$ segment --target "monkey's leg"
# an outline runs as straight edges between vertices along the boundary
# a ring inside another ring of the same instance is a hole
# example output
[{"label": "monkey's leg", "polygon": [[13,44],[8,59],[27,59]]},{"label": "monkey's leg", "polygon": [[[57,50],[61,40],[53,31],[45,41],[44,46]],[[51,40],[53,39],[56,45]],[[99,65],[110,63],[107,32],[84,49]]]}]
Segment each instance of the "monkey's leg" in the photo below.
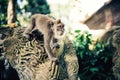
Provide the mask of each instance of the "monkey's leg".
[{"label": "monkey's leg", "polygon": [[27,27],[23,34],[23,36],[25,36],[28,40],[30,38],[30,34],[33,30],[35,27],[35,19],[33,18],[32,17],[30,27]]}]

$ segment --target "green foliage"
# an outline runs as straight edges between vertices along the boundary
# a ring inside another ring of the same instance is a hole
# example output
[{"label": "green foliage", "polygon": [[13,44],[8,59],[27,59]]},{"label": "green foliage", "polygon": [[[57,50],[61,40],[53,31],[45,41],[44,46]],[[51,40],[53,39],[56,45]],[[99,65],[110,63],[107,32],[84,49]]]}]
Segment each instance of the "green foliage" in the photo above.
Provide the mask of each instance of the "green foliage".
[{"label": "green foliage", "polygon": [[89,44],[91,44],[92,40],[89,38],[91,38],[91,34],[88,34],[88,32],[83,32],[83,33],[79,30],[74,31],[78,34],[75,36],[75,38],[76,40],[73,45],[75,48],[77,55],[79,55],[80,58],[83,58],[84,53],[89,52],[90,52],[89,48]]},{"label": "green foliage", "polygon": [[17,18],[19,21],[21,26],[26,26],[27,23],[27,26],[30,22],[30,19],[31,15],[36,14],[34,13],[48,14],[50,13],[49,5],[47,4],[46,0],[18,0],[17,16]]},{"label": "green foliage", "polygon": [[47,4],[46,0],[26,0],[28,1],[28,5],[25,5],[24,7],[26,12],[31,12],[32,14],[36,13],[40,13],[45,14],[50,13],[49,5]]},{"label": "green foliage", "polygon": [[[113,66],[112,61],[113,49],[110,49],[110,47],[104,43],[100,42],[99,41],[95,43],[92,39],[92,35],[87,32],[82,32],[79,30],[74,31],[76,32],[75,40],[73,44],[74,47],[76,51],[77,57],[78,55],[79,67],[79,75],[81,80],[114,80],[113,74],[112,71],[112,64]],[[93,45],[94,48],[91,51],[90,46],[91,45]]]},{"label": "green foliage", "polygon": [[0,0],[0,26],[7,23],[7,10],[8,0]]}]

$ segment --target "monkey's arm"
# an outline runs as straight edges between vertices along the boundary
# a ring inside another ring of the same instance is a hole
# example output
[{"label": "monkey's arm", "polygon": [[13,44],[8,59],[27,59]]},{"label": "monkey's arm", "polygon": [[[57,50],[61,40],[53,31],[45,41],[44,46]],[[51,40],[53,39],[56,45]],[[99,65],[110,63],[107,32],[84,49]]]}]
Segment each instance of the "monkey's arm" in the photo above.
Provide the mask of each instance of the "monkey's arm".
[{"label": "monkey's arm", "polygon": [[49,33],[46,35],[44,35],[44,46],[49,58],[51,59],[49,60],[53,60],[51,61],[55,62],[59,59],[55,58],[55,57],[50,46],[50,42],[52,39],[50,38],[52,38],[49,34]]}]

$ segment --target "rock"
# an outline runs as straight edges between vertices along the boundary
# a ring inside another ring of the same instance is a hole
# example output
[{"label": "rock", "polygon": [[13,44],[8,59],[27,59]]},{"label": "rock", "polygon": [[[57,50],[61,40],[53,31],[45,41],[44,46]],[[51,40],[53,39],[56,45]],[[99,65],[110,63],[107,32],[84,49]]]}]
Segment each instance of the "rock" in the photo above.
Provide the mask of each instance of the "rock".
[{"label": "rock", "polygon": [[116,80],[120,80],[120,71],[119,73],[120,67],[120,56],[119,58],[120,52],[120,48],[119,50],[120,46],[120,26],[115,26],[111,29],[104,35],[103,40],[104,41],[109,44],[109,45],[114,52],[113,59],[112,58],[113,64],[114,64],[112,70],[113,68],[113,72],[115,76]]},{"label": "rock", "polygon": [[33,32],[35,33],[33,34],[38,36],[32,37],[34,38],[30,41],[26,39],[22,36],[22,34],[25,28],[21,27],[17,27],[19,28],[14,28],[13,33],[13,35],[6,38],[5,39],[3,44],[5,48],[6,56],[10,63],[12,67],[16,69],[19,75],[20,79],[21,80],[78,80],[78,62],[77,57],[75,53],[75,51],[70,41],[66,39],[67,40],[63,40],[60,42],[57,43],[60,45],[60,48],[56,49],[56,52],[54,52],[55,56],[58,57],[59,57],[59,63],[51,63],[48,57],[44,48],[44,43],[42,35],[40,36],[39,37],[37,32]]}]

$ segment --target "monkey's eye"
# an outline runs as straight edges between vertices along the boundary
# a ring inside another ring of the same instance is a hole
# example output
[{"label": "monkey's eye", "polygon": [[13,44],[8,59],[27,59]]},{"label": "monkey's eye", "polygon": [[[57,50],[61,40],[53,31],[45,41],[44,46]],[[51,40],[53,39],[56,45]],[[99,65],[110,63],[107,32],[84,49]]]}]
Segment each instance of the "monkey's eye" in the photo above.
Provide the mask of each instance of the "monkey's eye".
[{"label": "monkey's eye", "polygon": [[54,22],[53,21],[49,21],[48,25],[52,27],[54,24]]}]

